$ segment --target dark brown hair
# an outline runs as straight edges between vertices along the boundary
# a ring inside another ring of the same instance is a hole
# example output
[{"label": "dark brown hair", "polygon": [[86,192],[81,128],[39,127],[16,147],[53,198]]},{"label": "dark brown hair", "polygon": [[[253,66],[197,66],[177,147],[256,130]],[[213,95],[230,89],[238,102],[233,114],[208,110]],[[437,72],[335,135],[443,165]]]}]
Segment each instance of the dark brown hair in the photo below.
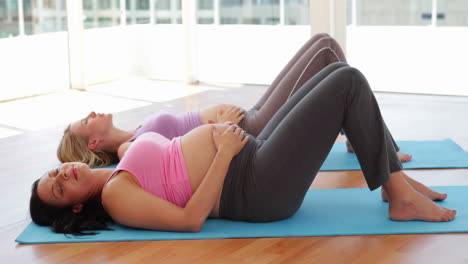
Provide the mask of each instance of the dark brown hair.
[{"label": "dark brown hair", "polygon": [[79,236],[86,235],[94,235],[98,233],[94,230],[111,230],[106,223],[112,221],[111,217],[106,213],[100,201],[88,201],[83,204],[82,212],[78,213],[74,213],[71,206],[65,207],[57,207],[46,204],[40,198],[37,193],[38,185],[40,178],[33,183],[32,188],[30,202],[30,214],[33,221],[37,224],[43,226],[50,226],[53,232],[59,233],[70,234]]}]

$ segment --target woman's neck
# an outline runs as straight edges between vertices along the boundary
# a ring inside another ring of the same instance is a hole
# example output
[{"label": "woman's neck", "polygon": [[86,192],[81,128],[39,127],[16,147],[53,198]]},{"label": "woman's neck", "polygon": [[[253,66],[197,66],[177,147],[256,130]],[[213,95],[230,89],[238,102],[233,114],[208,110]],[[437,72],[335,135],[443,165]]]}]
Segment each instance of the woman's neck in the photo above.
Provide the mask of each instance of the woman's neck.
[{"label": "woman's neck", "polygon": [[131,139],[135,133],[135,132],[126,131],[121,129],[113,128],[112,130],[107,137],[106,141],[104,141],[102,146],[102,150],[107,151],[105,152],[117,153],[119,146],[124,143]]},{"label": "woman's neck", "polygon": [[92,173],[96,180],[95,181],[91,189],[89,197],[91,199],[96,199],[100,200],[101,198],[102,189],[103,189],[105,184],[114,171],[114,169],[92,169]]}]

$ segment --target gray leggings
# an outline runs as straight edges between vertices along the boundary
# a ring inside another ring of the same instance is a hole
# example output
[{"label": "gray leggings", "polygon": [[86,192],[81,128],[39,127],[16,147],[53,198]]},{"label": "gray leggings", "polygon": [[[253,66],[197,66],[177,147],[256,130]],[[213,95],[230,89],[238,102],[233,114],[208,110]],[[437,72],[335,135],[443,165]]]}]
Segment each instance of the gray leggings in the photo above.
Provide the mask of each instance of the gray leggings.
[{"label": "gray leggings", "polygon": [[344,63],[335,63],[328,66],[313,77],[279,109],[257,138],[251,137],[250,141],[233,160],[230,166],[223,188],[220,205],[220,217],[235,220],[258,222],[276,221],[290,217],[299,209],[307,191],[331,149],[340,130],[343,129],[354,148],[369,188],[373,191],[388,180],[390,173],[400,171],[402,167],[392,142],[391,136],[382,118],[378,104],[364,76],[357,70]]},{"label": "gray leggings", "polygon": [[293,94],[297,92],[304,83],[324,68],[334,62],[346,62],[345,56],[341,48],[337,42],[326,33],[321,33],[315,35],[304,44],[301,48],[289,62],[276,78],[254,107],[245,113],[246,115],[239,125],[253,136],[258,136],[268,122],[278,110]]}]

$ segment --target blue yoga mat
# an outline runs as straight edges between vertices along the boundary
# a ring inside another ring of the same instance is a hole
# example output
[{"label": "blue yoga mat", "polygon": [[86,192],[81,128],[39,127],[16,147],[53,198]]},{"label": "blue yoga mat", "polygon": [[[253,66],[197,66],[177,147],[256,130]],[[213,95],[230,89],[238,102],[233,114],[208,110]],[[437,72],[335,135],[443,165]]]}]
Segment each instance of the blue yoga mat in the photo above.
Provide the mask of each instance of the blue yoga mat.
[{"label": "blue yoga mat", "polygon": [[89,242],[124,241],[166,240],[237,238],[260,237],[293,237],[316,236],[366,235],[381,234],[409,234],[432,233],[468,233],[468,186],[446,186],[444,187],[434,187],[436,191],[449,193],[449,198],[439,204],[449,208],[458,210],[457,216],[452,222],[432,223],[419,221],[401,222],[392,221],[388,219],[388,204],[380,200],[380,191],[371,192],[367,189],[362,188],[356,189],[339,189],[309,190],[301,208],[293,217],[282,221],[267,223],[252,223],[215,219],[208,219],[199,233],[165,232],[134,229],[112,224],[113,231],[101,231],[97,236],[83,237],[76,237],[53,233],[48,227],[41,227],[31,223],[15,240],[20,243],[32,244],[39,243],[66,243]]},{"label": "blue yoga mat", "polygon": [[[444,139],[446,140],[434,141],[398,141],[397,143],[401,152],[413,155],[412,161],[403,163],[402,162],[404,169],[441,168],[468,168],[468,153],[463,150],[460,146],[450,139]],[[334,145],[326,160],[320,170],[323,171],[360,170],[360,166],[355,154],[346,151],[346,147],[344,142],[340,142],[334,144]]]}]

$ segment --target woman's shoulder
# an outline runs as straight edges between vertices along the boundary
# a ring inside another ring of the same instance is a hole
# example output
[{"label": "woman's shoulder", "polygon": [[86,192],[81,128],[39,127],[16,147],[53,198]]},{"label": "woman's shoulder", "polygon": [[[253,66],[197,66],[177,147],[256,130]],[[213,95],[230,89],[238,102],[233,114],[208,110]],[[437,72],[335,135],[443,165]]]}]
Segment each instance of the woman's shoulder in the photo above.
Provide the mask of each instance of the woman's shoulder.
[{"label": "woman's shoulder", "polygon": [[118,222],[118,218],[123,216],[128,215],[129,208],[139,206],[133,202],[129,202],[129,200],[133,200],[132,197],[129,197],[144,191],[136,179],[131,173],[127,171],[122,170],[116,172],[104,187],[101,193],[101,202],[105,210],[111,217],[113,220]]},{"label": "woman's shoulder", "polygon": [[132,143],[133,142],[126,142],[122,144],[119,147],[117,152],[119,159],[123,159],[122,158]]},{"label": "woman's shoulder", "polygon": [[140,183],[134,175],[129,172],[124,170],[121,170],[114,173],[105,185],[101,192],[101,196],[102,202],[104,206],[110,202],[115,198],[115,195],[119,195],[124,194],[131,189],[137,188],[141,188]]}]

